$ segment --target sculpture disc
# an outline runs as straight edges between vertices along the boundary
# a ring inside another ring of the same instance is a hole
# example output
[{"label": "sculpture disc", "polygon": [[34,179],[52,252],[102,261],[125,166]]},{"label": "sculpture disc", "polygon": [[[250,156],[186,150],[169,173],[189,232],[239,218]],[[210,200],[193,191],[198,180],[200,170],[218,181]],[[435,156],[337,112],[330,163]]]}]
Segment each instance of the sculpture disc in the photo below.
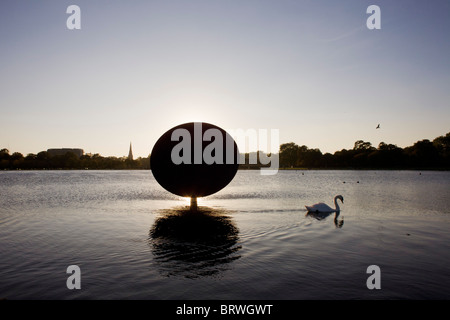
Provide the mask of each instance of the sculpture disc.
[{"label": "sculpture disc", "polygon": [[179,125],[169,130],[160,137],[154,146],[150,158],[150,164],[153,175],[159,184],[168,191],[180,196],[194,198],[207,196],[217,192],[230,183],[238,170],[239,151],[235,141],[226,131],[212,124],[201,122],[192,122]]}]

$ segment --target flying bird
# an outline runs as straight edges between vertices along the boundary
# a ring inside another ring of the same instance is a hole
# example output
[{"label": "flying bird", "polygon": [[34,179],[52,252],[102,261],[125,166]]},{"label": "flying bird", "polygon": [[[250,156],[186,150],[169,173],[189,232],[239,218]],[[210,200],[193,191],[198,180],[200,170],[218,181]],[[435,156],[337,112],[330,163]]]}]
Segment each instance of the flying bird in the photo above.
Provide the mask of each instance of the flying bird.
[{"label": "flying bird", "polygon": [[377,129],[379,129],[380,128],[380,124],[378,124],[376,128]]}]

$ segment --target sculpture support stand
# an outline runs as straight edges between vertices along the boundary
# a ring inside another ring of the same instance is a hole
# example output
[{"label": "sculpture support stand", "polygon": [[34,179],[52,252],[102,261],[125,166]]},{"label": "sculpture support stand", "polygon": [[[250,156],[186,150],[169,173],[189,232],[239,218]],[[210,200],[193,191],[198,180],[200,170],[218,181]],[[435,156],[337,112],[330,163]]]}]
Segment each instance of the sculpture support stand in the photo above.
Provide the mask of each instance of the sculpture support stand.
[{"label": "sculpture support stand", "polygon": [[192,212],[196,212],[197,210],[197,198],[195,197],[191,197],[190,204],[190,211]]}]

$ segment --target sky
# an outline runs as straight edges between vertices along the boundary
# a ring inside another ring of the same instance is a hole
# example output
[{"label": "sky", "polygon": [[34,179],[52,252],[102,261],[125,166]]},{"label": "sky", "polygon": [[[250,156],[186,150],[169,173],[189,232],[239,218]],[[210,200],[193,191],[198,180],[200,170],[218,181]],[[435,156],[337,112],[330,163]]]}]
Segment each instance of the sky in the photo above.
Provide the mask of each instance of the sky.
[{"label": "sky", "polygon": [[[79,148],[106,156],[127,156],[131,141],[135,157],[147,157],[159,137],[173,126],[192,121],[209,122],[225,129],[279,129],[279,143],[293,142],[330,153],[343,149],[351,149],[357,140],[369,141],[376,147],[381,142],[407,147],[422,139],[432,139],[450,132],[450,1],[360,0],[93,0],[1,0],[0,8],[0,147],[24,154],[35,153],[52,148]],[[66,21],[72,16],[65,11],[73,3],[81,8],[80,29],[68,30]],[[371,15],[366,12],[369,5],[379,5],[381,29],[370,30],[365,23]]]}]

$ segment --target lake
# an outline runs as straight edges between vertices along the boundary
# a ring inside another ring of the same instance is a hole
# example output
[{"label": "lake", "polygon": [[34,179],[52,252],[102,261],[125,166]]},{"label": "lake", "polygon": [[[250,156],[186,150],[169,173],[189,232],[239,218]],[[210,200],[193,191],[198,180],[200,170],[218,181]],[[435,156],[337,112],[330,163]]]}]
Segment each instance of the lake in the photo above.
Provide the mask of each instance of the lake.
[{"label": "lake", "polygon": [[[272,176],[261,176],[258,171],[239,171],[233,181],[221,191],[198,201],[199,212],[193,215],[187,211],[189,200],[169,194],[155,181],[150,171],[6,171],[0,172],[0,299],[268,299],[279,300],[310,299],[450,299],[450,172],[416,171],[316,171],[286,170]],[[305,205],[323,202],[333,206],[333,197],[339,194],[345,198],[339,215],[320,216],[307,214]],[[66,285],[69,265],[78,265],[81,273],[81,289],[69,290]],[[369,289],[367,267],[378,265],[380,289]]]}]

